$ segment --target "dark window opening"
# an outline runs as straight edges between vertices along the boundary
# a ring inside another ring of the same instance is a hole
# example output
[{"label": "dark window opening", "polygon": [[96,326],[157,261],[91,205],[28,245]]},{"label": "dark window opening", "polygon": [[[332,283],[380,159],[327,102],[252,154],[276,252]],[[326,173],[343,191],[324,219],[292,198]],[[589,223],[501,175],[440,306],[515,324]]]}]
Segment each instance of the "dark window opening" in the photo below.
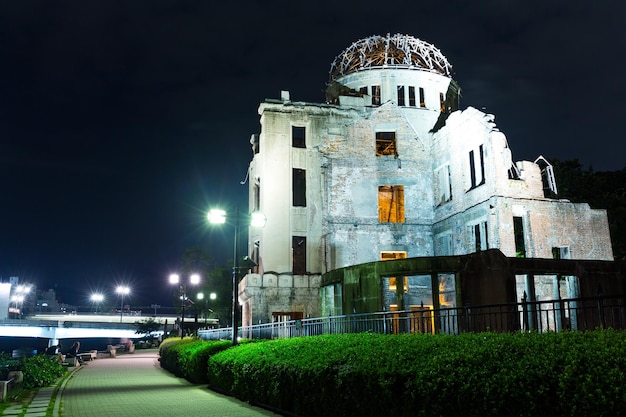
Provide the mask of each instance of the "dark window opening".
[{"label": "dark window opening", "polygon": [[293,168],[292,174],[293,180],[293,188],[292,192],[293,196],[293,206],[300,207],[306,207],[306,171],[303,169]]},{"label": "dark window opening", "polygon": [[[483,145],[481,144],[478,149],[478,162],[476,160],[476,156],[474,150],[469,151],[470,176],[470,190],[484,184],[485,182],[484,155],[483,149]],[[480,165],[477,166],[476,162]]]},{"label": "dark window opening", "polygon": [[376,132],[376,156],[388,155],[392,155],[397,156],[396,140],[395,136],[395,132]]},{"label": "dark window opening", "polygon": [[293,126],[292,127],[292,146],[298,148],[306,148],[305,135],[306,130],[305,127]]},{"label": "dark window opening", "polygon": [[445,102],[444,93],[440,93],[440,112],[445,112]]},{"label": "dark window opening", "polygon": [[481,252],[481,251],[489,249],[488,236],[487,221],[476,224],[473,228],[475,242],[474,248],[476,252]]},{"label": "dark window opening", "polygon": [[359,90],[359,92],[363,95],[369,95],[368,92],[368,88],[366,85],[365,87],[361,87]]},{"label": "dark window opening", "polygon": [[301,275],[306,273],[306,237],[298,236],[292,236],[292,254],[293,270],[293,274]]},{"label": "dark window opening", "polygon": [[372,86],[372,105],[380,105],[381,103],[381,90],[380,86]]},{"label": "dark window opening", "polygon": [[523,217],[513,216],[514,233],[515,245],[516,257],[521,258],[526,258],[525,241],[525,236],[524,232]]},{"label": "dark window opening", "polygon": [[403,86],[398,86],[397,89],[397,94],[398,106],[405,106],[405,87]]},{"label": "dark window opening", "polygon": [[415,107],[416,105],[415,87],[411,86],[409,86],[409,91],[408,89],[409,95],[409,106]]},{"label": "dark window opening", "polygon": [[421,86],[419,89],[419,93],[420,107],[426,107],[425,104],[425,95],[424,90]]},{"label": "dark window opening", "polygon": [[259,211],[260,209],[260,185],[261,184],[257,183],[254,185],[253,196],[253,212],[255,211]]}]

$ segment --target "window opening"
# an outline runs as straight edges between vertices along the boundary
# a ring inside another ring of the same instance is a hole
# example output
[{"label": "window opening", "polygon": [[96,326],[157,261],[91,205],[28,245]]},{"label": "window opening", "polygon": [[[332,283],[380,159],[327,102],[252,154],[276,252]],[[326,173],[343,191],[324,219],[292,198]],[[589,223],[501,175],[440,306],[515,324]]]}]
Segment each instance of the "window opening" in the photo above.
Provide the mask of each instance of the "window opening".
[{"label": "window opening", "polygon": [[366,86],[359,88],[359,92],[363,95],[369,95],[368,91],[368,87]]},{"label": "window opening", "polygon": [[398,106],[405,106],[405,90],[404,86],[398,86],[397,89],[397,94]]},{"label": "window opening", "polygon": [[381,103],[381,90],[380,86],[376,85],[372,87],[372,105],[380,105]]},{"label": "window opening", "polygon": [[444,93],[440,93],[440,112],[445,112],[445,102]]},{"label": "window opening", "polygon": [[[380,259],[383,261],[398,259],[404,259],[407,257],[407,253],[404,251],[385,251],[380,253]],[[390,277],[388,287],[389,291],[393,292],[397,292],[397,281],[396,277]],[[408,282],[408,276],[400,277],[404,291],[404,293],[408,293],[409,289]]]},{"label": "window opening", "polygon": [[473,248],[476,252],[480,252],[489,249],[488,236],[488,225],[487,221],[483,221],[469,227]]},{"label": "window opening", "polygon": [[306,144],[305,137],[306,130],[305,127],[296,126],[292,126],[292,146],[298,148],[306,148]]},{"label": "window opening", "polygon": [[470,189],[477,187],[485,183],[484,168],[484,156],[483,145],[481,144],[478,149],[478,162],[476,159],[475,151],[471,150],[469,153],[470,175]]},{"label": "window opening", "polygon": [[302,236],[292,236],[292,252],[293,274],[301,275],[306,273],[306,237]]},{"label": "window opening", "polygon": [[400,185],[393,186],[391,185],[378,186],[378,206],[379,222],[384,223],[405,223],[404,202],[404,187]]},{"label": "window opening", "polygon": [[515,216],[513,217],[514,233],[515,245],[516,257],[521,258],[525,258],[526,256],[525,241],[525,237],[523,221],[523,217]]},{"label": "window opening", "polygon": [[435,173],[436,175],[436,187],[437,187],[435,195],[437,199],[435,204],[440,205],[451,200],[452,198],[451,177],[450,170],[450,166],[447,164],[437,169]]},{"label": "window opening", "polygon": [[306,207],[306,171],[303,169],[293,168],[292,173],[293,188],[292,192],[293,202],[293,206],[300,207]]},{"label": "window opening", "polygon": [[419,93],[420,107],[426,107],[425,104],[425,97],[424,88],[420,87],[419,89]]},{"label": "window opening", "polygon": [[397,156],[395,132],[376,132],[376,156],[391,155]]},{"label": "window opening", "polygon": [[409,86],[408,92],[409,96],[409,106],[415,107],[416,105],[415,87],[413,86]]}]

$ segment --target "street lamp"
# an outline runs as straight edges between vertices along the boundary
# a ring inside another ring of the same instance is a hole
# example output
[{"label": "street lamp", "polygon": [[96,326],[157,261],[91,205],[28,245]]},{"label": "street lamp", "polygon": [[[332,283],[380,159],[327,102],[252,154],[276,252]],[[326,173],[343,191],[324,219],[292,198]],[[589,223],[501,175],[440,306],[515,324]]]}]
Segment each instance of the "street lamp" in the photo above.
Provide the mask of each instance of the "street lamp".
[{"label": "street lamp", "polygon": [[[238,281],[237,276],[238,270],[237,259],[239,231],[240,212],[238,206],[236,209],[234,219],[234,249],[233,260],[232,283],[233,288],[232,313],[232,344],[233,346],[237,345],[237,333],[238,311]],[[226,221],[226,211],[219,209],[211,209],[207,215],[208,221],[212,224],[224,224]],[[265,227],[266,218],[261,212],[254,212],[244,218],[249,221],[249,226],[258,227]]]},{"label": "street lamp", "polygon": [[126,286],[119,286],[116,288],[116,292],[121,295],[120,319],[120,323],[122,323],[123,319],[123,304],[124,296],[129,294],[130,292],[130,288]]},{"label": "street lamp", "polygon": [[[181,301],[182,309],[180,329],[181,340],[184,336],[184,325],[185,311],[185,307],[187,300],[187,294],[186,284],[180,282],[180,276],[177,274],[171,274],[169,277],[169,283],[175,285],[179,285],[179,292],[181,295]],[[193,285],[196,285],[200,283],[200,275],[195,273],[190,276],[189,282]]]},{"label": "street lamp", "polygon": [[[208,303],[206,301],[204,306],[206,311],[205,316],[205,326],[206,326],[209,313],[214,311],[208,307]],[[217,298],[217,296],[215,292],[213,292],[209,294],[209,299],[213,301]],[[204,293],[201,292],[197,294],[197,300],[204,300]],[[202,316],[202,311],[201,314]]]},{"label": "street lamp", "polygon": [[18,285],[16,288],[11,300],[15,303],[15,307],[18,315],[18,319],[22,317],[22,309],[23,303],[31,289],[30,285]]},{"label": "street lamp", "polygon": [[104,300],[104,296],[102,294],[98,293],[93,293],[91,296],[91,301],[96,305],[95,314],[99,313],[98,312],[98,308],[100,303]]}]

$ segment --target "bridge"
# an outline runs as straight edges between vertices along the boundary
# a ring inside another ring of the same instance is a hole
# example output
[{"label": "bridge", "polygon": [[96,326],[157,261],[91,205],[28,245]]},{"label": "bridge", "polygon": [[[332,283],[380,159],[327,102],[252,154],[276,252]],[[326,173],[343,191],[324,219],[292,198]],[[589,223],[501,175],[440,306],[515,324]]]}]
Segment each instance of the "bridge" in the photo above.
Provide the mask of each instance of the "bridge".
[{"label": "bridge", "polygon": [[[39,314],[20,319],[7,319],[0,322],[0,336],[11,337],[27,337],[49,339],[49,345],[56,344],[59,339],[111,338],[121,338],[135,339],[147,336],[146,334],[137,334],[135,323],[149,318],[162,325],[162,329],[152,334],[161,335],[173,329],[178,318],[176,315],[166,316],[153,316],[88,314]],[[210,319],[206,321],[202,320],[199,324],[201,326],[214,326],[217,320]],[[184,323],[193,322],[194,318],[186,318]]]}]

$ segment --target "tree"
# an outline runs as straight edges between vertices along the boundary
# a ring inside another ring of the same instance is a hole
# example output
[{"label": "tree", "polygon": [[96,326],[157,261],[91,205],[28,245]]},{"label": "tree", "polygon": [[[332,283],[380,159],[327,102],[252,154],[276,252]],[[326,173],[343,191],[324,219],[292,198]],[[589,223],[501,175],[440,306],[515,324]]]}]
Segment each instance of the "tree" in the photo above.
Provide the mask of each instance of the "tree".
[{"label": "tree", "polygon": [[566,198],[573,202],[586,202],[593,208],[607,210],[608,220],[614,256],[615,260],[626,260],[626,167],[618,171],[594,171],[592,167],[585,168],[577,159],[564,161],[555,160],[551,160],[557,181],[558,194],[559,198]]}]

